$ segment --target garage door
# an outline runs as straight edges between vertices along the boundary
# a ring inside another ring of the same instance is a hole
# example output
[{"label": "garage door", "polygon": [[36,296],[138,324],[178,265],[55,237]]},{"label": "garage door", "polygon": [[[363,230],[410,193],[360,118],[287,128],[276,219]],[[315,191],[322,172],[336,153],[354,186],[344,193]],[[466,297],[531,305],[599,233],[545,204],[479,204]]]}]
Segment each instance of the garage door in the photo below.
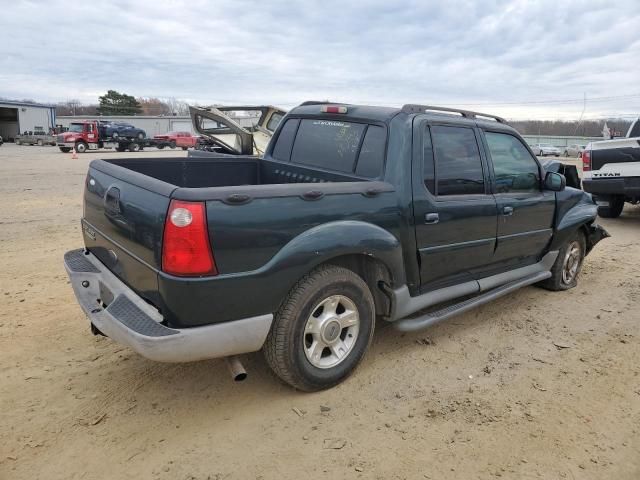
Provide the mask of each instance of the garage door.
[{"label": "garage door", "polygon": [[190,121],[180,120],[172,120],[171,123],[171,131],[180,131],[193,132],[192,125]]},{"label": "garage door", "polygon": [[6,141],[13,140],[19,133],[18,112],[18,108],[12,108],[0,107],[0,136]]}]

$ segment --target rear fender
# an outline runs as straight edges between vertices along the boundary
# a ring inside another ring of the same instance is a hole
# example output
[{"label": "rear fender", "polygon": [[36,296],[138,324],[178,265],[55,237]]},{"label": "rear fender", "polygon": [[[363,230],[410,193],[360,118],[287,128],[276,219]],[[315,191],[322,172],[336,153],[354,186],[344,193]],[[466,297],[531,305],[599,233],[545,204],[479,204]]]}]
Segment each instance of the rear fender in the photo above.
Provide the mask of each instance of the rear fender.
[{"label": "rear fender", "polygon": [[398,239],[386,230],[376,225],[360,221],[352,221],[348,220],[326,223],[310,229],[297,236],[281,249],[263,268],[271,272],[278,271],[282,274],[282,278],[290,279],[290,288],[296,281],[318,265],[329,262],[333,259],[347,255],[365,255],[379,260],[388,268],[393,284],[405,284],[405,278],[401,244]]}]

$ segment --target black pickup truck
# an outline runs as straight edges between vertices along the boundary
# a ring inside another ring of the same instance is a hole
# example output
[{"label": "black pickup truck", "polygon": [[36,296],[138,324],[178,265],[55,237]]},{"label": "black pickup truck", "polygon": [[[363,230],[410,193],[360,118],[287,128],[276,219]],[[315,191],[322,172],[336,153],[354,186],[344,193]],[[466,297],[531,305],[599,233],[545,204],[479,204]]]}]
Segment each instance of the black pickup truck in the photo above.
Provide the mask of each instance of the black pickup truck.
[{"label": "black pickup truck", "polygon": [[330,387],[342,381],[360,362],[372,339],[376,318],[406,332],[421,329],[527,285],[538,284],[553,291],[574,287],[585,255],[608,233],[595,224],[596,206],[589,194],[567,186],[563,175],[545,170],[516,131],[497,116],[419,105],[389,108],[307,102],[289,112],[278,126],[263,158],[202,153],[186,158],[94,160],[86,178],[82,226],[85,248],[65,253],[65,262],[77,299],[88,316],[94,333],[102,333],[155,361],[179,362],[231,356],[263,349],[267,362],[279,377],[299,390],[311,391]]}]

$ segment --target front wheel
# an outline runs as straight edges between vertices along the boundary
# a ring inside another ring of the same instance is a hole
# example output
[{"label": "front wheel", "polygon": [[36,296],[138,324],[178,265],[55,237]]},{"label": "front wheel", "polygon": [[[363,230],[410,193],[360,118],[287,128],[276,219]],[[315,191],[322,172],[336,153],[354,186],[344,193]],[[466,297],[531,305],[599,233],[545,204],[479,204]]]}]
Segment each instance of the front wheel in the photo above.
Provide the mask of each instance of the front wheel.
[{"label": "front wheel", "polygon": [[71,148],[69,147],[59,147],[60,151],[64,153],[69,153],[71,150]]},{"label": "front wheel", "polygon": [[560,250],[555,262],[551,270],[552,276],[538,285],[549,290],[556,291],[567,290],[576,286],[579,273],[580,273],[586,252],[586,243],[584,234],[580,231],[577,231]]},{"label": "front wheel", "polygon": [[88,147],[88,145],[84,142],[79,142],[77,143],[76,144],[76,152],[79,153],[84,153],[87,151]]},{"label": "front wheel", "polygon": [[326,265],[318,268],[301,279],[292,289],[277,312],[263,349],[268,364],[283,381],[302,391],[317,391],[335,386],[349,376],[361,361],[373,338],[375,322],[375,308],[372,295],[365,281],[352,271],[341,267]]}]

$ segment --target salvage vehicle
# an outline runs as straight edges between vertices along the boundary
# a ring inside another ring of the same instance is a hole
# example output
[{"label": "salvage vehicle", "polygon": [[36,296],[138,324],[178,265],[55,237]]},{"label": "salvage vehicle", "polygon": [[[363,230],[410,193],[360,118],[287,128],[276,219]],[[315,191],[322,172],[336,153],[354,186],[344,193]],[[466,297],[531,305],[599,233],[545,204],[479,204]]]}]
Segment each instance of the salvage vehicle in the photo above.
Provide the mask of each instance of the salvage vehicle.
[{"label": "salvage vehicle", "polygon": [[21,135],[16,135],[14,140],[15,144],[20,145],[39,145],[37,146],[51,145],[56,146],[56,136],[48,134],[43,130],[37,130],[35,131],[25,132]]},{"label": "salvage vehicle", "polygon": [[610,218],[618,218],[622,212],[625,202],[637,204],[640,200],[640,118],[635,120],[629,128],[626,137],[589,143],[582,154],[583,174],[583,189],[595,196],[598,206],[598,213],[601,217]]},{"label": "salvage vehicle", "polygon": [[99,126],[102,137],[110,137],[114,139],[121,137],[125,138],[141,140],[146,137],[146,132],[143,130],[125,122],[107,121],[100,121]]},{"label": "salvage vehicle", "polygon": [[96,150],[104,148],[117,150],[122,152],[127,150],[132,152],[141,151],[144,147],[159,146],[168,146],[170,142],[163,140],[157,140],[141,137],[139,133],[144,131],[129,131],[134,137],[130,137],[117,133],[112,129],[107,128],[105,122],[94,120],[86,120],[88,121],[75,122],[70,124],[68,130],[57,135],[57,144],[59,148],[63,153],[67,153],[74,149],[79,153],[83,153],[89,150]]},{"label": "salvage vehicle", "polygon": [[[153,136],[154,140],[160,140],[164,141],[163,143],[158,145],[157,148],[162,149],[166,146],[173,148],[179,147],[186,151],[189,148],[193,148],[197,145],[200,138],[199,136],[194,136],[189,132],[183,131],[185,132],[169,132],[165,134],[158,134]],[[164,144],[168,142],[168,146]]]},{"label": "salvage vehicle", "polygon": [[[202,136],[196,148],[200,150],[236,155],[262,155],[279,123],[287,112],[274,106],[220,106],[203,108],[190,106],[189,108],[194,130]],[[240,125],[238,115],[250,115],[249,124]]]},{"label": "salvage vehicle", "polygon": [[498,116],[420,105],[392,108],[307,102],[289,112],[280,123],[263,157],[218,155],[177,158],[92,160],[86,177],[82,226],[85,247],[65,253],[64,262],[74,291],[96,334],[103,334],[153,360],[175,363],[231,356],[230,366],[238,377],[245,375],[236,355],[263,349],[267,363],[283,381],[304,392],[329,388],[344,380],[360,363],[371,342],[377,318],[402,331],[417,331],[528,285],[537,284],[552,291],[574,288],[585,257],[607,233],[594,222],[597,208],[590,194],[566,186],[563,174],[545,170],[519,134]]},{"label": "salvage vehicle", "polygon": [[544,156],[548,155],[559,156],[561,151],[556,147],[550,144],[546,143],[540,143],[533,145],[532,149],[537,156]]},{"label": "salvage vehicle", "polygon": [[578,144],[571,144],[566,147],[564,151],[564,156],[567,157],[581,157],[582,153],[584,150],[586,145]]}]

